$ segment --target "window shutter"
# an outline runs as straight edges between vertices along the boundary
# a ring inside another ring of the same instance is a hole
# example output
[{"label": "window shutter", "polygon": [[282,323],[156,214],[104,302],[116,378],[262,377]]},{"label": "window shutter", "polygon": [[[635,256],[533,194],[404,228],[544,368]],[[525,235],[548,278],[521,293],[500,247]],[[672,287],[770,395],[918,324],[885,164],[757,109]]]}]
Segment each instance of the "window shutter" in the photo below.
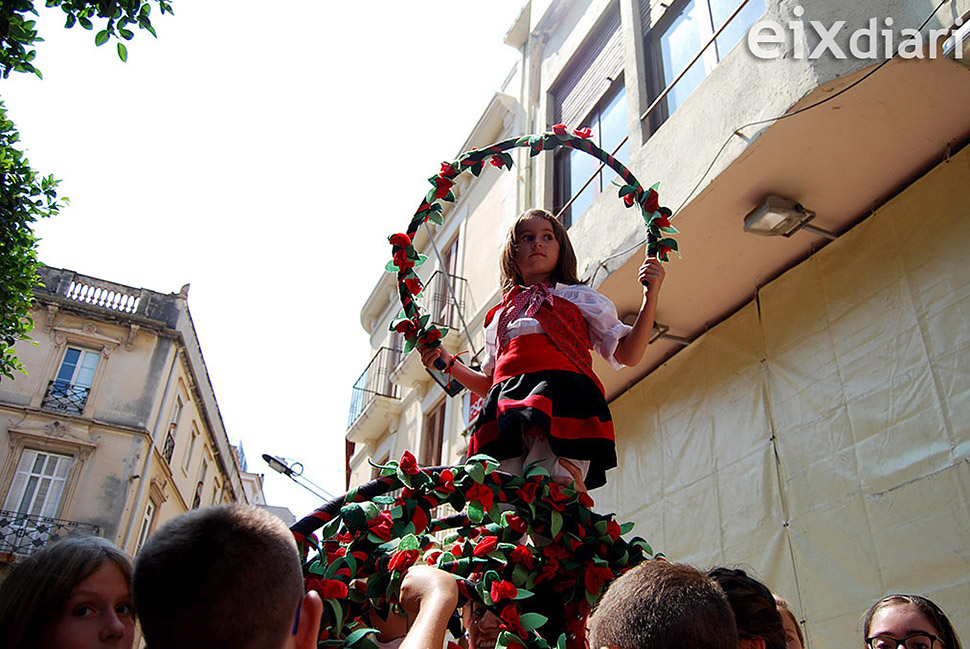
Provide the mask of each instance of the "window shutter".
[{"label": "window shutter", "polygon": [[622,71],[624,55],[622,37],[620,29],[620,15],[618,3],[614,3],[570,62],[558,81],[554,85],[551,92],[556,105],[555,116],[557,121],[571,128],[586,126],[580,123],[611,86],[610,78],[616,79]]}]

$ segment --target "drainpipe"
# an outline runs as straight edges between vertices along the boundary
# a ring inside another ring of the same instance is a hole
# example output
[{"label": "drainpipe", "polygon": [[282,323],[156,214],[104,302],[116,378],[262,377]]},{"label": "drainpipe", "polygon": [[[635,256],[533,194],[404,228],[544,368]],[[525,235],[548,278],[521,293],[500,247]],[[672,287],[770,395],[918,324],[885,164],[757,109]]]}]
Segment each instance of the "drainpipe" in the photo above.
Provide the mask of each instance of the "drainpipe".
[{"label": "drainpipe", "polygon": [[146,486],[149,482],[148,475],[150,464],[162,424],[165,405],[168,401],[172,386],[175,368],[181,353],[177,343],[173,341],[176,350],[171,363],[165,389],[157,415],[150,443],[142,469],[140,482],[134,504],[121,548],[126,551],[136,520],[136,513],[140,510]]}]

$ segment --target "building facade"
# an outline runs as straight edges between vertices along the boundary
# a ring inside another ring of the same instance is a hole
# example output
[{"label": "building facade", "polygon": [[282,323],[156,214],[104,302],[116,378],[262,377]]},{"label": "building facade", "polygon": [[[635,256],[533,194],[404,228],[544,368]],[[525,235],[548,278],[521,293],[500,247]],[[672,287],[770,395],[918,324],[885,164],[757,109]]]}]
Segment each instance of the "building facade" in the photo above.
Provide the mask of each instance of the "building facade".
[{"label": "building facade", "polygon": [[[463,150],[564,124],[590,127],[599,146],[617,154],[646,187],[660,180],[661,203],[674,209],[683,259],[670,262],[657,316],[656,336],[639,365],[618,372],[596,361],[615,420],[619,465],[593,495],[600,510],[613,511],[670,558],[703,567],[740,564],[791,601],[812,648],[833,648],[860,641],[860,617],[870,603],[890,591],[924,593],[944,606],[966,638],[970,596],[970,273],[966,252],[970,247],[970,77],[960,25],[970,21],[970,2],[722,0],[532,0],[504,37],[523,56],[469,135]],[[635,274],[643,255],[642,221],[617,198],[611,177],[582,154],[562,150],[533,157],[517,148],[514,170],[458,179],[455,204],[446,204],[443,224],[420,229],[415,244],[430,260],[418,270],[428,287],[422,298],[433,321],[452,328],[443,342],[450,352],[482,349],[484,314],[500,300],[498,260],[505,233],[519,213],[532,206],[560,212],[578,254],[580,275],[615,302],[622,318],[635,313],[641,300]],[[388,325],[399,309],[392,274],[380,278],[360,312],[375,353],[356,385],[348,426],[348,482],[356,485],[373,477],[369,462],[395,458],[408,448],[426,465],[459,461],[476,404],[466,391],[451,398],[413,352],[406,355]],[[746,231],[745,222],[773,194],[791,200],[812,226],[769,237]],[[905,56],[885,56],[906,41]]]},{"label": "building facade", "polygon": [[168,294],[138,289],[60,269],[41,267],[42,286],[35,290],[33,342],[23,341],[15,348],[28,374],[0,382],[0,552],[7,564],[62,536],[93,533],[109,539],[134,556],[159,524],[190,509],[228,502],[264,501],[259,479],[244,487],[234,448],[228,440],[187,306],[188,285],[180,293]]}]

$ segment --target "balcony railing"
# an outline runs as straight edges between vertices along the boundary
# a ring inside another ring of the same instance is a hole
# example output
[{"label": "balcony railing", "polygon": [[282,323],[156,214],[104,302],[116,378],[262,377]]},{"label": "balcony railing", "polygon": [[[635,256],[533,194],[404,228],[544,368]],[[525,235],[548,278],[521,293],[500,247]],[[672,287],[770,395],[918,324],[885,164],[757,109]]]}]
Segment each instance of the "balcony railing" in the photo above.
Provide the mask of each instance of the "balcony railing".
[{"label": "balcony railing", "polygon": [[100,536],[102,530],[96,525],[49,517],[35,516],[8,511],[0,511],[0,553],[28,555],[50,543],[62,538],[93,535]]},{"label": "balcony railing", "polygon": [[74,414],[81,414],[83,410],[90,391],[90,387],[82,387],[56,380],[51,380],[42,403],[44,409]]},{"label": "balcony railing", "polygon": [[436,271],[431,277],[419,297],[426,313],[431,314],[431,323],[445,326],[451,329],[457,329],[462,326],[461,317],[465,304],[465,297],[467,290],[467,282],[464,278]]},{"label": "balcony railing", "polygon": [[135,313],[138,309],[140,298],[140,291],[126,286],[92,278],[86,278],[82,281],[78,280],[72,281],[68,289],[66,297],[73,300],[127,313]]},{"label": "balcony railing", "polygon": [[390,379],[390,374],[400,361],[402,356],[402,350],[382,347],[374,356],[364,371],[357,380],[353,387],[347,426],[348,430],[377,396],[381,396],[395,399],[399,398],[399,389]]}]

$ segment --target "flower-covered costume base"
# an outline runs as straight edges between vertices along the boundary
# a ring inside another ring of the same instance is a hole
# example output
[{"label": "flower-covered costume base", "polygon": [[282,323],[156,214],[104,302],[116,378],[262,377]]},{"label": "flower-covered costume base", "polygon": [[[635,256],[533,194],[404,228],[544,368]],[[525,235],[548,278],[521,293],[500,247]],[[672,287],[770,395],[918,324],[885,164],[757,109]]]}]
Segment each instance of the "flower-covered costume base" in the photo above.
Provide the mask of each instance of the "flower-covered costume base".
[{"label": "flower-covered costume base", "polygon": [[617,342],[631,330],[617,319],[615,307],[611,301],[586,285],[538,284],[528,288],[515,287],[490,314],[486,324],[486,356],[482,370],[492,373],[493,381],[475,425],[469,447],[469,455],[484,453],[501,460],[527,455],[534,440],[526,437],[523,432],[537,429],[544,435],[553,455],[589,463],[585,481],[589,489],[605,485],[605,471],[616,466],[613,424],[602,386],[592,369],[591,347],[616,367],[622,367],[613,357]]}]

